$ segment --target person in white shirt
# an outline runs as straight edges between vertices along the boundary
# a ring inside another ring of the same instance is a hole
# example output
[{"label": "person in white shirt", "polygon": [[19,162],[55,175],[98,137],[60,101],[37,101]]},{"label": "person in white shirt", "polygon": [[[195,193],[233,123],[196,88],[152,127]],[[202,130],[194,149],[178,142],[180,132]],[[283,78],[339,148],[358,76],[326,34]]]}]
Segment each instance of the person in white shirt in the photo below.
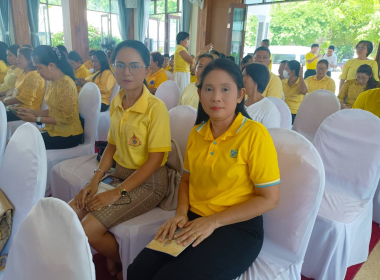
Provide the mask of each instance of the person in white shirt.
[{"label": "person in white shirt", "polygon": [[259,63],[251,63],[245,67],[243,72],[244,82],[244,86],[246,90],[248,97],[245,103],[247,112],[252,120],[262,123],[267,129],[276,127],[280,127],[281,117],[280,113],[277,108],[272,102],[262,95],[269,81],[269,72],[268,68],[264,65]]},{"label": "person in white shirt", "polygon": [[328,48],[327,54],[324,54],[323,59],[327,60],[329,64],[327,74],[328,77],[331,77],[331,72],[337,65],[337,57],[334,52],[335,51],[335,47],[332,45],[331,44]]}]

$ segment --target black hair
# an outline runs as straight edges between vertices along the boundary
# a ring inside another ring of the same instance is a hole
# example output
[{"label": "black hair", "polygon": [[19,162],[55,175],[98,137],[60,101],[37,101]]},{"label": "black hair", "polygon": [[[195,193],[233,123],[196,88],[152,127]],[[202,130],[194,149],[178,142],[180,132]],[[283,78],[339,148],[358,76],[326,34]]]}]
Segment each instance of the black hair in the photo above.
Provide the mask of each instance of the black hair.
[{"label": "black hair", "polygon": [[174,59],[174,55],[172,55],[169,57]]},{"label": "black hair", "polygon": [[235,58],[232,56],[226,56],[225,59],[227,59],[235,63]]},{"label": "black hair", "polygon": [[94,53],[95,52],[98,50],[90,50],[89,52],[89,56],[92,56]]},{"label": "black hair", "polygon": [[75,77],[73,68],[72,67],[69,63],[65,54],[62,53],[58,48],[54,48],[50,46],[45,45],[41,45],[36,47],[33,51],[32,55],[34,60],[36,59],[39,64],[42,64],[47,66],[51,63],[54,63],[63,73],[71,78],[75,81]]},{"label": "black hair", "polygon": [[315,44],[317,43],[311,45],[311,49],[315,47],[319,47],[319,44]]},{"label": "black hair", "polygon": [[270,51],[267,47],[261,46],[257,48],[256,47],[254,54],[254,55],[259,51],[264,51],[268,52],[269,56],[270,59],[271,53]]},{"label": "black hair", "polygon": [[379,87],[380,87],[380,83],[375,80],[373,71],[371,66],[367,64],[362,64],[364,65],[359,66],[356,72],[356,74],[361,73],[365,74],[370,77],[367,83],[366,91],[367,90],[373,89]]},{"label": "black hair", "polygon": [[327,60],[325,59],[323,59],[317,62],[319,63],[316,64],[326,64],[326,67],[329,68],[329,64]]},{"label": "black hair", "polygon": [[200,55],[199,55],[196,60],[195,66],[197,66],[198,65],[201,58],[208,58],[212,60],[210,61],[214,61],[214,58],[212,54],[208,53],[204,53]]},{"label": "black hair", "polygon": [[295,71],[295,75],[298,77],[299,77],[300,65],[300,63],[296,60],[289,60],[291,61],[287,61],[287,64],[290,70],[293,71],[293,70]]},{"label": "black hair", "polygon": [[61,52],[67,55],[68,53],[67,48],[66,47],[62,45],[57,45],[59,46],[56,46]]},{"label": "black hair", "polygon": [[176,35],[176,39],[177,45],[180,45],[181,44],[181,40],[182,41],[189,37],[190,35],[189,33],[185,32],[180,32]]},{"label": "black hair", "polygon": [[[201,80],[198,85],[198,89],[202,90],[203,83],[206,77],[211,71],[216,70],[220,70],[224,71],[231,76],[235,83],[239,92],[244,86],[243,77],[241,72],[238,66],[233,62],[229,60],[225,59],[217,59],[214,60],[206,66],[201,76]],[[204,110],[201,103],[199,101],[198,107],[198,111],[197,115],[196,124],[197,125],[203,122],[207,122],[209,120],[209,116]],[[245,99],[243,98],[241,102],[237,104],[235,111],[236,114],[240,113],[247,118],[251,119],[245,109]]]},{"label": "black hair", "polygon": [[254,58],[253,57],[252,55],[248,55],[244,57],[241,62],[242,65],[248,63],[249,60]]},{"label": "black hair", "polygon": [[281,64],[285,63],[285,64],[289,61],[287,60],[283,60],[279,63]]},{"label": "black hair", "polygon": [[165,53],[164,55],[164,59],[166,56],[166,58],[170,58],[170,55],[167,53]]},{"label": "black hair", "polygon": [[96,50],[92,55],[92,56],[96,56],[99,62],[101,69],[93,78],[92,81],[95,81],[96,78],[101,75],[104,71],[109,70],[111,71],[110,68],[107,56],[106,55],[103,51],[99,50]]},{"label": "black hair", "polygon": [[335,46],[334,45],[330,45],[328,48],[329,49],[333,49],[331,50],[335,51]]},{"label": "black hair", "polygon": [[26,60],[27,60],[28,64],[28,68],[32,70],[36,70],[36,68],[33,64],[32,57],[33,50],[29,48],[20,48],[18,51],[19,54],[23,55]]},{"label": "black hair", "polygon": [[164,56],[162,56],[160,52],[152,52],[151,54],[153,62],[158,62],[158,67],[161,68],[164,61]]},{"label": "black hair", "polygon": [[33,47],[32,46],[28,44],[25,44],[21,47],[25,48],[29,48],[33,50]]},{"label": "black hair", "polygon": [[76,62],[81,62],[79,63],[83,64],[83,61],[80,55],[75,51],[71,51],[68,55],[68,59],[69,59]]},{"label": "black hair", "polygon": [[267,45],[268,45],[269,47],[270,43],[269,39],[263,39],[262,42],[263,42]]},{"label": "black hair", "polygon": [[259,63],[252,63],[248,65],[247,65],[245,69],[246,75],[250,76],[252,79],[257,85],[257,89],[260,93],[264,92],[269,82],[270,76],[268,68],[264,65]]},{"label": "black hair", "polygon": [[372,42],[365,40],[361,40],[356,46],[356,50],[361,43],[362,43],[366,44],[367,48],[367,55],[366,55],[367,57],[371,54],[373,50],[373,46]]},{"label": "black hair", "polygon": [[209,52],[210,54],[214,54],[217,55],[220,59],[221,57],[221,55],[218,51],[214,50],[210,50]]},{"label": "black hair", "polygon": [[6,54],[6,50],[8,49],[8,45],[4,42],[0,41],[0,60],[4,61],[8,66],[7,58],[6,60],[7,55]]},{"label": "black hair", "polygon": [[17,44],[14,44],[7,48],[8,52],[9,51],[17,57],[17,52],[20,48],[21,47]]}]

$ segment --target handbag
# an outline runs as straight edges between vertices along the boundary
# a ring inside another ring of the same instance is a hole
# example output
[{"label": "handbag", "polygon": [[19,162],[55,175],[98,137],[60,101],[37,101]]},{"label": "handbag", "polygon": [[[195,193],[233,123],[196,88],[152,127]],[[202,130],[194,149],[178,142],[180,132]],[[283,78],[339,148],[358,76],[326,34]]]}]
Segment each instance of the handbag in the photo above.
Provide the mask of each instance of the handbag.
[{"label": "handbag", "polygon": [[[11,234],[13,217],[14,215],[14,208],[4,194],[0,188],[0,252],[2,251],[8,240]],[[0,271],[4,269],[6,267],[3,265],[0,266]],[[0,259],[0,260],[4,258],[4,256],[3,255]]]}]

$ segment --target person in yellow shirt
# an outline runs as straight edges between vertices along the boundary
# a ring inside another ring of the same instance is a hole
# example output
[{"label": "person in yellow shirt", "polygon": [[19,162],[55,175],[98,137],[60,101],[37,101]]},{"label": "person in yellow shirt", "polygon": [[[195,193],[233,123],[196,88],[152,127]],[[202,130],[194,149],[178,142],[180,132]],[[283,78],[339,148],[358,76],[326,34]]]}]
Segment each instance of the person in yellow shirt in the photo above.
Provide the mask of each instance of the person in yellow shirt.
[{"label": "person in yellow shirt", "polygon": [[112,93],[112,90],[114,86],[116,81],[113,73],[110,69],[108,60],[106,54],[102,51],[99,50],[94,52],[92,56],[93,65],[95,73],[91,74],[91,75],[84,79],[82,78],[77,80],[77,84],[82,87],[88,82],[92,82],[96,84],[100,90],[101,96],[101,112],[107,111],[109,107],[110,103],[110,97]]},{"label": "person in yellow shirt", "polygon": [[348,60],[346,64],[345,64],[343,68],[342,73],[339,78],[340,78],[340,84],[339,89],[341,89],[346,81],[355,79],[357,70],[361,65],[366,64],[371,66],[373,70],[375,80],[379,82],[379,69],[377,61],[369,59],[368,56],[373,52],[373,46],[372,42],[363,40],[359,42],[356,46],[356,50],[357,58]]},{"label": "person in yellow shirt", "polygon": [[310,52],[306,54],[305,58],[306,62],[306,67],[307,69],[304,74],[304,79],[309,78],[307,77],[312,76],[316,75],[316,68],[318,60],[319,59],[322,57],[322,54],[318,54],[319,48],[319,44],[312,44]]},{"label": "person in yellow shirt", "polygon": [[356,100],[352,108],[355,109],[360,109],[368,111],[380,118],[380,88],[376,88],[376,89],[369,90],[362,93],[359,96]]},{"label": "person in yellow shirt", "polygon": [[345,82],[339,93],[338,98],[340,101],[342,109],[351,108],[360,94],[365,91],[376,88],[380,88],[380,83],[375,80],[372,68],[369,65],[365,64],[360,66],[357,70],[356,79],[354,80],[350,80]]},{"label": "person in yellow shirt", "polygon": [[[23,70],[17,79],[15,84],[15,88],[12,95],[7,97],[2,97],[2,102],[7,106],[12,105],[16,105],[20,108],[22,107],[26,108],[30,110],[39,110],[44,96],[45,88],[45,81],[36,70],[37,69],[33,66],[32,57],[32,50],[27,48],[22,48],[18,50],[17,64],[19,68]],[[11,111],[7,111],[7,122],[23,119]]]},{"label": "person in yellow shirt", "polygon": [[286,65],[283,74],[285,78],[282,82],[283,89],[285,97],[285,103],[289,106],[292,116],[292,124],[293,124],[300,105],[304,97],[307,92],[307,87],[303,78],[303,67],[298,61],[294,60],[289,60]]},{"label": "person in yellow shirt", "polygon": [[176,50],[174,56],[174,80],[178,85],[182,92],[189,83],[190,85],[190,66],[193,62],[193,58],[189,54],[187,51],[189,44],[189,33],[185,32],[179,32],[176,37],[177,45]]},{"label": "person in yellow shirt", "polygon": [[190,83],[192,83],[197,82],[197,78],[195,74],[195,67],[196,67],[194,63],[195,62],[194,59],[195,59],[194,55],[191,55],[191,56],[193,59],[193,63],[191,64],[190,71],[191,71],[190,76]]},{"label": "person in yellow shirt", "polygon": [[308,93],[310,93],[316,90],[323,89],[328,90],[335,94],[335,81],[331,78],[327,76],[328,66],[329,64],[327,60],[320,60],[319,62],[318,60],[316,71],[317,69],[317,74],[314,76],[309,76],[305,81],[306,85],[308,89]]},{"label": "person in yellow shirt", "polygon": [[[205,68],[199,86],[201,104],[196,123],[189,136],[184,163],[184,170],[178,192],[178,203],[175,215],[159,228],[154,239],[162,242],[167,238],[185,246],[193,243],[175,258],[164,253],[144,248],[128,268],[127,275],[128,280],[147,279],[235,279],[250,267],[257,257],[262,247],[263,239],[263,213],[275,208],[278,204],[280,192],[280,176],[276,150],[270,135],[263,125],[250,119],[244,108],[244,100],[245,92],[241,70],[234,62],[224,59],[216,59]],[[179,233],[175,229],[185,229]]]},{"label": "person in yellow shirt", "polygon": [[[282,99],[283,93],[282,84],[280,78],[276,75],[270,71],[269,70],[270,78],[269,82],[265,90],[262,94],[263,97],[275,97],[281,99]],[[270,60],[271,55],[270,50],[267,48],[262,46],[256,49],[253,56],[253,62],[260,63],[264,65],[268,68],[271,63],[271,58]]]},{"label": "person in yellow shirt", "polygon": [[4,78],[4,82],[0,87],[0,97],[2,96],[6,96],[8,91],[10,91],[14,89],[15,88],[15,84],[18,77],[23,71],[23,69],[18,68],[17,65],[17,53],[20,48],[19,45],[15,44],[8,48],[6,52],[7,54],[7,61],[10,66],[8,68],[7,74]]},{"label": "person in yellow shirt", "polygon": [[4,82],[4,77],[6,76],[8,69],[7,60],[7,56],[6,52],[8,48],[8,45],[5,43],[0,41],[0,84],[3,84]]},{"label": "person in yellow shirt", "polygon": [[[192,107],[198,110],[199,98],[197,84],[198,82],[193,82],[188,85],[182,93],[180,98],[179,105],[187,105]],[[201,79],[201,78],[203,71],[208,64],[214,60],[214,56],[212,54],[208,53],[204,53],[197,57],[197,59],[195,67],[195,74],[199,82]]]},{"label": "person in yellow shirt", "polygon": [[89,59],[83,63],[83,64],[88,70],[93,69],[93,65],[92,60],[91,58],[94,53],[97,50],[90,50],[89,54],[90,58],[91,59]]},{"label": "person in yellow shirt", "polygon": [[279,76],[278,74],[278,78],[279,77],[281,81],[285,79],[283,75],[283,72],[285,68],[287,61],[288,60],[282,60],[280,63],[278,71]]},{"label": "person in yellow shirt", "polygon": [[17,108],[19,118],[25,121],[31,122],[35,122],[40,125],[45,124],[44,130],[41,135],[44,140],[46,149],[65,149],[77,146],[83,142],[83,128],[80,119],[79,112],[78,95],[74,80],[75,79],[73,69],[69,63],[65,54],[61,52],[58,48],[44,45],[40,45],[33,50],[33,62],[38,71],[45,80],[51,81],[45,95],[45,99],[48,109],[44,110],[24,108]]},{"label": "person in yellow shirt", "polygon": [[[119,246],[115,238],[108,230],[116,225],[152,210],[162,201],[166,194],[168,186],[168,177],[165,165],[171,146],[171,138],[168,112],[164,103],[153,95],[149,91],[144,85],[144,81],[147,74],[150,61],[150,53],[144,44],[138,41],[126,40],[117,45],[114,52],[114,66],[116,79],[121,89],[112,102],[110,110],[111,116],[111,123],[108,138],[108,144],[93,177],[87,186],[79,192],[69,204],[77,214],[81,221],[89,242],[93,248],[108,258],[108,270],[113,274],[117,273],[113,262],[121,263],[119,252]],[[116,161],[116,167],[114,175],[119,180],[118,184],[105,190],[98,186],[102,178]]]},{"label": "person in yellow shirt", "polygon": [[165,53],[164,56],[164,61],[162,65],[162,68],[166,71],[170,71],[166,69],[168,67],[170,59],[170,55],[167,53]]},{"label": "person in yellow shirt", "polygon": [[[88,77],[90,74],[89,70],[83,65],[83,62],[81,56],[75,51],[71,51],[68,55],[68,60],[70,64],[75,72],[75,76],[76,80],[79,79]],[[77,89],[78,93],[80,92],[81,88],[78,84]]]},{"label": "person in yellow shirt", "polygon": [[152,54],[151,52],[150,67],[150,74],[147,79],[148,88],[151,93],[154,94],[159,86],[164,82],[168,80],[166,72],[162,69],[162,65],[164,60],[164,57],[158,52],[153,52]]}]

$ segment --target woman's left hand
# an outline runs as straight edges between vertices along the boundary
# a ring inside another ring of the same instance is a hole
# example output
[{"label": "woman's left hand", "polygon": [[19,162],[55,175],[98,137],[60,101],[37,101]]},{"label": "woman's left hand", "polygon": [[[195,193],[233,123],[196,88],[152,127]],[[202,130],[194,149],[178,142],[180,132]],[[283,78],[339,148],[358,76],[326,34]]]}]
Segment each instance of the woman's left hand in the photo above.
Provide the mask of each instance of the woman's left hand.
[{"label": "woman's left hand", "polygon": [[178,234],[174,236],[178,244],[183,244],[183,246],[187,246],[187,245],[195,240],[192,246],[195,247],[212,234],[215,229],[217,228],[216,224],[211,216],[207,217],[201,217],[187,223],[184,227],[185,229]]},{"label": "woman's left hand", "polygon": [[37,117],[30,113],[22,112],[23,111],[18,111],[17,117],[18,117],[22,120],[26,122],[37,122]]},{"label": "woman's left hand", "polygon": [[101,193],[98,194],[90,198],[88,202],[87,201],[86,210],[89,211],[94,211],[98,210],[115,202],[120,198],[120,193],[119,193],[116,188],[115,190],[111,190]]}]

